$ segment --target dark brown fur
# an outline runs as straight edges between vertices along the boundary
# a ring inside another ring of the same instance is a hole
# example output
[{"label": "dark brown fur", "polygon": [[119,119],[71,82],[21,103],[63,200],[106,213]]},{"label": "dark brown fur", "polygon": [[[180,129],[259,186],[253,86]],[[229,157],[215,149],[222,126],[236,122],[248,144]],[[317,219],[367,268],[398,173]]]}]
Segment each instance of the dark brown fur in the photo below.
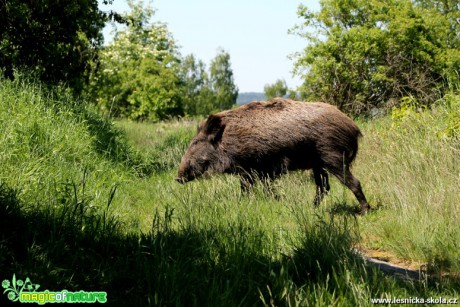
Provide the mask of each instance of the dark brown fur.
[{"label": "dark brown fur", "polygon": [[265,102],[255,102],[230,110],[211,115],[200,126],[196,135],[182,159],[179,169],[177,181],[184,183],[200,176],[207,171],[237,174],[241,176],[242,187],[245,191],[253,184],[255,178],[274,179],[290,170],[313,169],[317,190],[315,200],[316,205],[320,203],[324,194],[329,191],[328,171],[334,175],[352,191],[360,203],[362,213],[370,208],[362,191],[360,183],[350,172],[350,166],[358,152],[358,139],[362,133],[353,121],[335,107],[325,103],[306,103],[278,98]]}]

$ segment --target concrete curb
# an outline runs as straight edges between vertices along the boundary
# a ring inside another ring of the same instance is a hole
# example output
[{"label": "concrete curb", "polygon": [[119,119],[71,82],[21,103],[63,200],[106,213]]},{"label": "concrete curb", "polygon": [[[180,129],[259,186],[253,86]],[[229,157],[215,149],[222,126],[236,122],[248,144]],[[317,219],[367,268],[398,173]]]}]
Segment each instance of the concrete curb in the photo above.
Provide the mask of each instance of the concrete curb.
[{"label": "concrete curb", "polygon": [[419,270],[412,270],[383,261],[362,255],[361,255],[365,260],[367,266],[371,267],[375,267],[387,275],[391,275],[398,278],[408,280],[415,280],[419,281],[421,280],[425,280],[427,276],[426,272]]}]

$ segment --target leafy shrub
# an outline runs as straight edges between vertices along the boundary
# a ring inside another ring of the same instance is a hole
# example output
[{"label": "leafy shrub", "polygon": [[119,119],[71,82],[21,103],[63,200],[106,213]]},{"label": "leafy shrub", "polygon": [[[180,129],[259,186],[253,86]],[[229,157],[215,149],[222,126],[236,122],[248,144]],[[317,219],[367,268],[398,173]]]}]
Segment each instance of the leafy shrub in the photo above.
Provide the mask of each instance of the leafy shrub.
[{"label": "leafy shrub", "polygon": [[413,97],[415,101],[423,105],[428,105],[440,98],[449,90],[449,84],[457,83],[460,66],[460,41],[457,34],[460,26],[456,21],[460,14],[457,4],[450,6],[441,1],[379,0],[356,0],[350,1],[329,0],[321,2],[321,10],[313,13],[305,6],[299,6],[298,15],[304,19],[304,24],[292,30],[308,40],[309,45],[296,55],[295,72],[303,77],[304,83],[300,89],[305,100],[320,100],[331,103],[350,113],[361,113],[376,107],[391,107],[404,97]]}]

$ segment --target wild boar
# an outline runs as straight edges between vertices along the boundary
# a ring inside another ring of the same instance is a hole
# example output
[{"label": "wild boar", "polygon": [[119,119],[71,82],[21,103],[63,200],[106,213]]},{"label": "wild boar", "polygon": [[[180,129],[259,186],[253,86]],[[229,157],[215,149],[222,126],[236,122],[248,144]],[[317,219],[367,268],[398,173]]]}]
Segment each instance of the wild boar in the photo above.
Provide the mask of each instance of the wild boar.
[{"label": "wild boar", "polygon": [[199,125],[198,131],[181,160],[176,180],[181,183],[191,181],[209,171],[220,173],[236,174],[240,176],[242,190],[247,191],[254,183],[255,179],[272,180],[289,171],[312,169],[317,188],[314,204],[318,206],[324,195],[330,190],[328,172],[334,175],[353,192],[359,202],[362,214],[370,209],[358,179],[354,177],[350,171],[350,167],[358,152],[358,138],[362,135],[355,122],[332,105],[320,102],[308,103],[279,98],[275,98],[267,102],[253,102],[236,108],[211,115]]}]

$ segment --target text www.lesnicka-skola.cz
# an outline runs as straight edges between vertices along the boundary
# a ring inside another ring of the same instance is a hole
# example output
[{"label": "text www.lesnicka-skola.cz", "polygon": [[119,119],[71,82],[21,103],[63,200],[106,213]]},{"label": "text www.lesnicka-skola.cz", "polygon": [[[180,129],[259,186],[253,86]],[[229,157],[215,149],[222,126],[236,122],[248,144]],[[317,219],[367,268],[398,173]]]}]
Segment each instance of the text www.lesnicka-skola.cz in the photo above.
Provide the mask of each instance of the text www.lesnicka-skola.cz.
[{"label": "text www.lesnicka-skola.cz", "polygon": [[400,298],[392,297],[394,298],[372,298],[370,299],[371,303],[376,304],[447,304],[445,305],[454,304],[458,304],[459,302],[458,298],[448,298],[438,297],[420,298],[416,297]]}]

